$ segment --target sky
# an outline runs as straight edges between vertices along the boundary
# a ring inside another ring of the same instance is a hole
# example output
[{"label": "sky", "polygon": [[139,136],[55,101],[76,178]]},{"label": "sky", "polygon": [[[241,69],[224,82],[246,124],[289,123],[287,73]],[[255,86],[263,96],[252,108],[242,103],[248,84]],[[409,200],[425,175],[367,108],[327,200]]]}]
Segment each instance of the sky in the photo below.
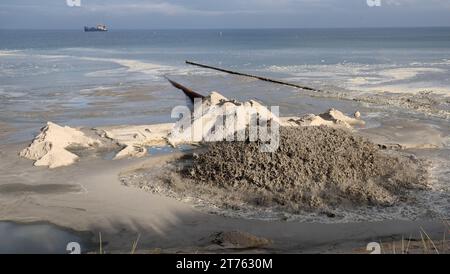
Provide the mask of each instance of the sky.
[{"label": "sky", "polygon": [[[160,29],[173,28],[177,29],[194,28],[279,28],[376,27],[385,27],[450,26],[450,0],[266,0],[110,0],[0,0],[0,29],[77,29],[85,25],[94,25],[98,23],[105,23],[112,29]],[[76,2],[81,1],[81,6],[69,6],[67,2]]]}]

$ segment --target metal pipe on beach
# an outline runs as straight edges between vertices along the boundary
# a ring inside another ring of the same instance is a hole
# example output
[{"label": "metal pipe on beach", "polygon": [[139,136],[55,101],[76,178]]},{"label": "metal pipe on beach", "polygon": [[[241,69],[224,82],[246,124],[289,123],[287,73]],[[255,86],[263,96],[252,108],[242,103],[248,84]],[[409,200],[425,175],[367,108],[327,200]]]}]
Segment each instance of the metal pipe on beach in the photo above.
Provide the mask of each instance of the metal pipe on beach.
[{"label": "metal pipe on beach", "polygon": [[166,76],[164,76],[166,80],[168,80],[174,87],[183,91],[185,95],[189,98],[192,103],[194,103],[195,98],[199,98],[204,99],[205,96],[202,95],[174,81],[170,79]]},{"label": "metal pipe on beach", "polygon": [[281,80],[273,79],[265,77],[238,72],[226,69],[211,66],[194,62],[186,60],[186,64],[214,70],[230,74],[247,77],[253,78],[268,82],[284,85],[293,87],[305,90],[317,92],[320,92],[320,90],[313,88],[283,81]]}]

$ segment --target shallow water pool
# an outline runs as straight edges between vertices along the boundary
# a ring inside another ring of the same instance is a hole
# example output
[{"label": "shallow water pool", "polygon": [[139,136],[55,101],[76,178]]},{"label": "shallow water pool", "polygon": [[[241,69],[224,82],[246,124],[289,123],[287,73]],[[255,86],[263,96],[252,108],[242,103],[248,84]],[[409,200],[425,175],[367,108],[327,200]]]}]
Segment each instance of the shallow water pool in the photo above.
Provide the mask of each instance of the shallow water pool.
[{"label": "shallow water pool", "polygon": [[86,252],[89,250],[88,246],[93,247],[88,244],[87,235],[83,236],[69,231],[54,225],[44,223],[22,224],[11,222],[0,222],[0,254],[68,254],[71,252],[67,250],[67,245],[72,242],[79,243],[82,252]]}]

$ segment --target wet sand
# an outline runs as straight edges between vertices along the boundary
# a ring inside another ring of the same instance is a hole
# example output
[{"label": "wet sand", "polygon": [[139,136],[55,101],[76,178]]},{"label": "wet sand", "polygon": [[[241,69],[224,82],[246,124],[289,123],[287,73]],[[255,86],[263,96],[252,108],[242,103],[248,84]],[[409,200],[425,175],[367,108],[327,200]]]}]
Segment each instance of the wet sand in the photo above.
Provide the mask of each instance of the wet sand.
[{"label": "wet sand", "polygon": [[401,120],[394,118],[382,122],[382,126],[363,130],[360,131],[360,134],[369,138],[376,143],[384,145],[386,148],[401,149],[421,149],[444,148],[449,140],[448,136],[446,137],[442,132],[430,125],[411,120]]},{"label": "wet sand", "polygon": [[[263,248],[253,248],[250,252],[359,252],[371,241],[387,241],[399,240],[412,234],[415,238],[420,239],[419,231],[422,226],[433,239],[440,240],[445,227],[441,219],[450,218],[450,189],[449,173],[450,164],[448,120],[442,116],[424,115],[422,109],[412,114],[390,105],[380,108],[358,101],[329,98],[311,98],[290,92],[290,96],[281,97],[267,91],[261,91],[262,101],[274,105],[280,105],[286,116],[325,111],[332,105],[349,113],[360,110],[367,127],[357,132],[387,147],[408,152],[431,161],[432,190],[416,198],[417,204],[406,209],[388,208],[381,211],[376,208],[367,208],[363,210],[335,212],[336,217],[332,218],[325,215],[285,216],[267,219],[240,215],[233,211],[217,211],[207,205],[199,207],[191,201],[183,201],[124,185],[119,179],[124,175],[138,177],[140,173],[160,169],[166,162],[180,157],[182,153],[175,153],[147,156],[140,159],[129,159],[113,160],[105,155],[83,151],[76,153],[84,156],[74,165],[50,170],[44,167],[34,167],[32,161],[17,157],[18,153],[31,143],[32,134],[28,134],[25,142],[16,143],[9,138],[7,144],[0,145],[0,220],[30,223],[43,221],[74,230],[92,232],[90,242],[98,244],[98,232],[101,232],[105,250],[111,252],[130,252],[133,243],[140,234],[138,249],[142,252],[241,252],[242,250],[228,249],[208,241],[211,234],[223,231],[239,230],[271,240],[273,243]],[[255,94],[251,82],[239,96],[250,99]],[[85,121],[90,113],[79,113],[74,120]],[[230,97],[243,87],[237,85],[227,92]],[[14,132],[7,128],[7,134]],[[199,81],[200,86],[208,86]],[[154,114],[150,110],[146,116]]]},{"label": "wet sand", "polygon": [[[180,152],[140,159],[111,161],[92,156],[82,160],[76,165],[53,170],[40,167],[33,167],[31,162],[17,157],[17,153],[25,144],[1,146],[3,156],[0,161],[1,174],[0,181],[2,185],[15,185],[14,193],[0,193],[0,220],[23,222],[45,221],[79,231],[88,231],[95,235],[101,232],[105,250],[111,252],[130,252],[133,241],[140,235],[139,245],[138,249],[142,252],[179,252],[241,252],[234,249],[227,249],[207,241],[210,235],[217,232],[237,230],[247,232],[273,241],[272,245],[262,248],[254,248],[252,252],[350,252],[354,249],[364,247],[369,241],[398,238],[412,234],[418,236],[420,226],[424,228],[430,236],[440,240],[444,228],[440,219],[427,218],[410,221],[387,220],[380,222],[358,222],[334,224],[275,221],[266,221],[220,216],[199,210],[185,203],[159,195],[149,193],[136,188],[123,186],[119,180],[119,173],[131,173],[151,167],[163,166],[165,162],[181,156]],[[98,236],[92,236],[91,242],[98,243]],[[49,184],[54,185],[53,189],[48,188]],[[80,188],[72,188],[76,184]]]},{"label": "wet sand", "polygon": [[5,123],[4,123],[0,121],[0,138],[4,138],[8,136],[9,135],[14,132],[14,130],[9,124]]}]

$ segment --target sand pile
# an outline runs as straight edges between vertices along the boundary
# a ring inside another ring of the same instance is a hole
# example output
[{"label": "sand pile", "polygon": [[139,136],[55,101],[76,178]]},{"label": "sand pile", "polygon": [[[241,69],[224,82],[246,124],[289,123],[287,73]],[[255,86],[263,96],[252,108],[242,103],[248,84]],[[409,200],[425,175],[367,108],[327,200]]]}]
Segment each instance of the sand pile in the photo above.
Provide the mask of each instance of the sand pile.
[{"label": "sand pile", "polygon": [[[242,102],[234,100],[230,100],[217,92],[211,92],[208,96],[203,99],[201,104],[194,105],[192,115],[183,116],[170,133],[168,137],[168,141],[171,145],[176,146],[180,144],[192,143],[196,143],[204,141],[214,141],[221,140],[226,136],[234,136],[236,132],[245,131],[250,123],[250,114],[257,115],[259,120],[274,121],[280,123],[278,116],[270,111],[268,108],[253,100]],[[227,126],[226,121],[227,117],[231,117],[234,116],[235,121]]]},{"label": "sand pile", "polygon": [[[242,102],[234,100],[230,100],[217,92],[212,92],[210,95],[204,98],[201,104],[193,107],[194,114],[190,116],[185,116],[177,123],[168,136],[167,141],[174,146],[185,143],[192,143],[206,141],[219,141],[214,137],[219,135],[219,139],[225,136],[235,136],[236,132],[245,131],[251,123],[249,114],[257,114],[258,119],[277,123],[282,126],[290,127],[307,126],[322,126],[339,127],[352,129],[356,126],[364,126],[365,122],[359,118],[359,112],[355,113],[355,118],[350,117],[335,109],[331,109],[324,113],[318,115],[310,114],[300,117],[278,117],[278,113],[274,113],[265,106],[253,100]],[[232,115],[229,114],[235,114],[235,122],[228,127],[225,120]],[[197,116],[195,112],[199,113]]]},{"label": "sand pile", "polygon": [[[422,189],[426,187],[426,172],[418,159],[380,150],[378,146],[345,130],[326,127],[282,127],[280,133],[280,148],[274,153],[260,153],[258,142],[218,142],[208,144],[208,151],[193,156],[192,163],[182,170],[183,177],[194,185],[195,192],[204,194],[221,193],[224,197],[217,199],[238,208],[244,203],[260,206],[276,206],[292,212],[305,209],[327,209],[339,207],[368,205],[389,206],[400,200],[407,199],[407,189]],[[184,189],[190,189],[187,185]]]},{"label": "sand pile", "polygon": [[200,104],[195,105],[193,111],[187,108],[182,109],[187,112],[175,123],[171,123],[148,125],[139,125],[104,127],[93,129],[86,129],[85,132],[90,132],[93,137],[87,137],[82,131],[68,127],[62,127],[51,122],[47,124],[29,147],[20,153],[20,156],[34,160],[36,166],[48,166],[52,168],[69,165],[75,162],[79,157],[65,148],[70,146],[89,147],[95,144],[113,142],[123,148],[115,155],[114,159],[133,157],[142,157],[148,154],[147,147],[152,146],[162,146],[171,145],[175,147],[182,144],[197,144],[195,143],[221,141],[230,137],[234,140],[238,133],[246,132],[253,121],[251,117],[256,115],[258,124],[265,120],[274,126],[274,122],[282,126],[292,127],[307,126],[317,126],[324,125],[332,127],[341,127],[351,129],[356,125],[364,125],[362,120],[349,117],[337,110],[332,109],[325,113],[318,115],[310,114],[303,117],[285,117],[279,118],[277,113],[273,113],[266,107],[255,101],[239,102],[235,100],[230,100],[216,92],[212,92],[209,96],[205,97]]},{"label": "sand pile", "polygon": [[100,144],[98,140],[88,137],[82,131],[67,126],[62,127],[49,121],[46,126],[41,129],[41,133],[35,138],[31,145],[20,152],[20,156],[28,159],[35,160],[34,166],[47,166],[50,168],[54,168],[73,164],[79,157],[66,149],[71,146],[84,147],[89,147]]},{"label": "sand pile", "polygon": [[114,159],[118,159],[130,157],[142,157],[148,154],[146,147],[154,145],[167,145],[167,137],[175,125],[171,123],[165,123],[167,124],[162,124],[130,126],[122,126],[99,128],[98,129],[103,137],[109,138],[124,148],[116,154]]},{"label": "sand pile", "polygon": [[350,117],[344,114],[338,110],[332,108],[326,112],[318,115],[312,114],[308,114],[304,116],[300,117],[286,117],[280,118],[283,126],[326,126],[340,128],[352,129],[356,126],[364,126],[365,122],[360,119],[360,113],[358,112],[355,113],[355,118]]}]

